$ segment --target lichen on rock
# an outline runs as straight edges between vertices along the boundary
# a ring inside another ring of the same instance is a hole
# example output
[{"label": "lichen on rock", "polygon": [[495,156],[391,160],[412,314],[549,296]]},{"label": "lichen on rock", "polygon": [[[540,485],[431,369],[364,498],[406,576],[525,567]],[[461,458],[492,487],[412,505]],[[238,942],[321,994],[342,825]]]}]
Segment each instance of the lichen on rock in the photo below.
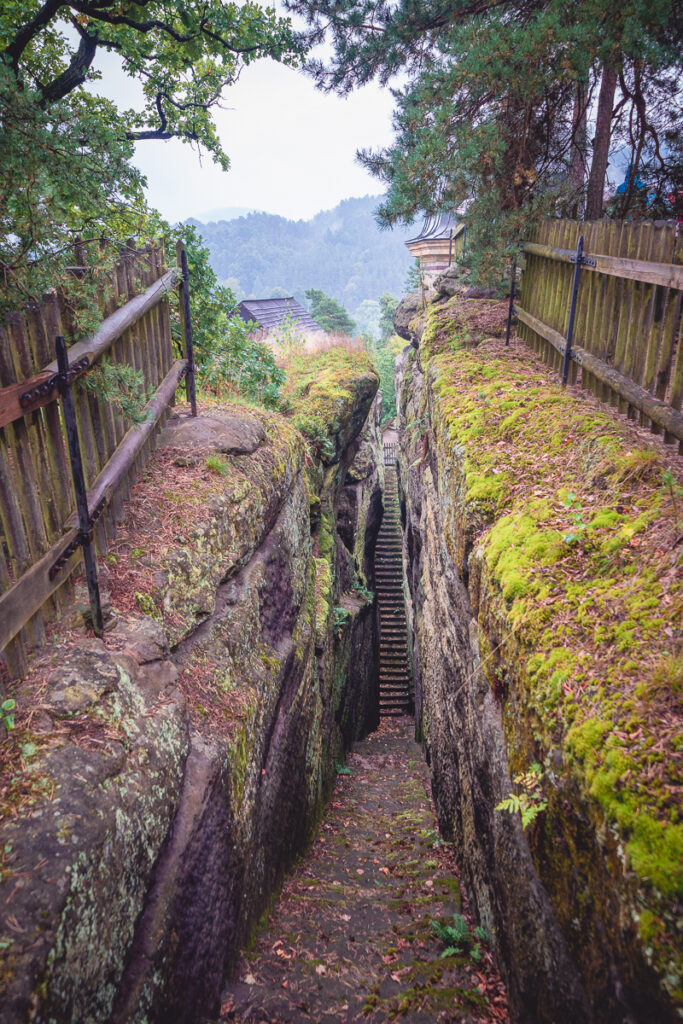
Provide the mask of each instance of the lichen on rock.
[{"label": "lichen on rock", "polygon": [[[375,540],[378,477],[372,466],[377,411],[364,431],[377,389],[377,376],[365,360],[332,354],[316,358],[315,385],[290,373],[290,387],[307,393],[332,456],[319,460],[290,417],[242,406],[214,407],[197,427],[181,412],[146,466],[146,480],[135,488],[122,529],[100,571],[119,622],[100,642],[77,637],[43,652],[17,703],[42,700],[42,730],[29,745],[32,786],[21,789],[15,816],[0,823],[0,897],[22,924],[0,931],[0,1016],[5,1020],[188,1022],[213,1014],[225,973],[258,921],[286,871],[311,838],[346,747],[374,725],[377,704],[376,617],[374,603],[348,590],[367,577],[368,552]],[[346,475],[360,448],[366,460],[347,484]],[[337,530],[338,514],[351,541],[352,556]]]}]

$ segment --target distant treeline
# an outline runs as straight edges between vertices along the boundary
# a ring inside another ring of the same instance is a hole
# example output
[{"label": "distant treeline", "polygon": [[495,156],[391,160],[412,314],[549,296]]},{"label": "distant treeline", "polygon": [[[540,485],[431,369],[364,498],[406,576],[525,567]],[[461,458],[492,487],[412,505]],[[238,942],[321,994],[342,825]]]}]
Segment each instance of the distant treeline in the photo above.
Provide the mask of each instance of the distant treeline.
[{"label": "distant treeline", "polygon": [[295,221],[265,213],[253,213],[237,219],[202,224],[192,219],[210,252],[211,264],[221,283],[227,284],[238,298],[293,295],[304,305],[309,306],[305,296],[306,289],[317,288],[337,299],[354,315],[364,300],[376,300],[384,293],[402,294],[407,271],[412,261],[403,242],[414,233],[409,227],[389,231],[378,229],[373,216],[380,197],[367,197],[344,200],[332,210],[319,213],[309,221]]}]

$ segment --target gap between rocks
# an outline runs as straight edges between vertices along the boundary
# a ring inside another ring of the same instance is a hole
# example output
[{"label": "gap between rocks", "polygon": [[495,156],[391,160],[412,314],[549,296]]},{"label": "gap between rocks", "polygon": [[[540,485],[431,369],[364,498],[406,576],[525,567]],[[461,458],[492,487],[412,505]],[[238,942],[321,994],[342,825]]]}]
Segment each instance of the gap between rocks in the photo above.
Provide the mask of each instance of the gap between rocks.
[{"label": "gap between rocks", "polygon": [[[505,992],[488,946],[472,934],[474,924],[459,886],[450,845],[439,837],[429,795],[429,773],[418,745],[413,740],[414,722],[408,717],[382,719],[378,730],[356,745],[338,775],[333,797],[311,848],[287,880],[266,922],[258,931],[251,950],[241,957],[232,980],[222,992],[220,1022],[348,1024],[398,1019],[414,1022],[509,1021]],[[432,925],[454,925],[454,914],[466,918],[470,933],[459,950],[443,957],[446,947]]]}]

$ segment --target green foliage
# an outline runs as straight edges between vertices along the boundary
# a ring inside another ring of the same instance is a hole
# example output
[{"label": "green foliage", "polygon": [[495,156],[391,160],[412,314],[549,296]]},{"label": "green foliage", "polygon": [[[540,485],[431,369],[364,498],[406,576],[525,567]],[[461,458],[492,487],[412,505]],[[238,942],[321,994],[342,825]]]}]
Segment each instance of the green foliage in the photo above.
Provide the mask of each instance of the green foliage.
[{"label": "green foliage", "polygon": [[15,719],[14,714],[16,703],[14,699],[8,698],[3,701],[0,705],[0,722],[8,732],[15,728]]},{"label": "green foliage", "polygon": [[564,504],[565,508],[569,510],[571,525],[570,529],[563,537],[564,541],[571,546],[579,541],[586,528],[583,518],[581,506],[575,494],[570,491]]},{"label": "green foliage", "polygon": [[385,423],[394,419],[396,415],[395,370],[395,354],[392,348],[391,341],[395,338],[393,320],[398,301],[393,295],[386,293],[379,298],[380,313],[379,328],[379,341],[369,341],[368,348],[380,378],[380,389],[382,393],[382,422]]},{"label": "green foliage", "polygon": [[[237,304],[230,290],[219,285],[215,274],[210,265],[208,251],[194,228],[188,225],[174,229],[173,236],[184,238],[190,277],[190,291],[197,380],[199,385],[219,395],[229,392],[234,392],[270,407],[276,407],[279,397],[279,389],[285,378],[284,371],[277,366],[274,355],[267,345],[251,337],[249,328],[236,311]],[[180,342],[180,320],[176,319],[174,334]]]},{"label": "green foliage", "polygon": [[516,774],[513,781],[522,788],[522,792],[518,794],[513,793],[496,805],[495,809],[521,815],[522,826],[525,830],[547,806],[547,802],[543,797],[541,787],[543,774],[541,766],[535,761],[528,771]]},{"label": "green foliage", "polygon": [[390,293],[384,293],[379,300],[381,312],[380,319],[380,343],[386,344],[394,334],[394,315],[398,305],[398,299]]},{"label": "green foliage", "polygon": [[218,475],[225,476],[229,475],[229,467],[225,460],[216,455],[211,455],[206,458],[205,463],[208,469],[212,472]]},{"label": "green foliage", "polygon": [[305,339],[301,325],[291,314],[287,314],[276,327],[270,331],[270,336],[281,348],[287,356],[303,355],[305,344]]},{"label": "green foliage", "polygon": [[[451,956],[468,952],[477,963],[481,960],[481,943],[489,941],[486,931],[478,926],[471,932],[467,923],[463,916],[456,913],[453,918],[453,923],[444,925],[437,921],[432,921],[431,926],[437,937],[445,944],[446,948],[441,955],[441,959]],[[479,940],[475,943],[475,938]]]},{"label": "green foliage", "polygon": [[[39,298],[44,289],[68,281],[67,267],[74,262],[72,242],[77,234],[93,240],[103,236],[120,241],[141,231],[147,212],[143,194],[144,178],[131,162],[136,142],[174,137],[203,148],[225,169],[228,165],[212,120],[212,112],[226,86],[236,81],[243,67],[262,56],[297,65],[306,47],[287,20],[253,2],[156,0],[122,5],[116,0],[40,4],[39,0],[10,0],[0,10],[0,266],[3,276],[3,308],[16,307],[20,300]],[[123,111],[94,92],[93,85],[100,76],[96,58],[100,52],[118,54],[124,73],[142,83],[143,106]]]},{"label": "green foliage", "polygon": [[293,415],[293,422],[297,429],[306,437],[315,457],[324,457],[329,459],[334,456],[334,447],[329,437],[325,423],[318,415],[301,413]]},{"label": "green foliage", "polygon": [[429,840],[434,848],[438,848],[440,846],[452,846],[451,841],[445,840],[436,829],[426,829],[425,830],[421,830],[420,835]]},{"label": "green foliage", "polygon": [[366,604],[372,604],[374,600],[374,595],[362,581],[358,578],[352,583],[352,588]]},{"label": "green foliage", "polygon": [[395,419],[396,413],[395,368],[395,355],[389,346],[380,347],[373,345],[371,349],[372,358],[380,378],[380,389],[382,393],[382,423]]},{"label": "green foliage", "polygon": [[408,294],[416,292],[421,288],[420,259],[414,259],[409,266],[404,283],[404,291]]},{"label": "green foliage", "polygon": [[[371,0],[287,0],[287,8],[306,17],[318,33],[330,37],[332,58],[309,65],[320,87],[345,92],[376,77],[383,82],[400,73],[408,82],[395,92],[394,141],[387,149],[359,153],[360,161],[389,187],[378,213],[382,223],[408,222],[420,211],[455,210],[467,201],[468,262],[475,280],[497,284],[510,257],[508,247],[522,240],[538,217],[559,212],[576,214],[587,196],[588,170],[598,176],[598,199],[602,194],[611,132],[612,149],[624,145],[638,174],[647,176],[647,193],[656,195],[655,205],[676,192],[682,168],[678,103],[679,27],[673,0],[627,0],[616,7],[605,0],[569,4],[562,0],[529,5],[525,0],[490,0],[477,4],[428,0],[416,9],[414,0],[378,5]],[[607,133],[591,131],[596,99],[605,67],[616,71],[617,89],[613,97],[605,95]],[[640,191],[632,188],[624,197],[618,216],[637,211]]]},{"label": "green foliage", "polygon": [[137,425],[142,424],[146,418],[144,410],[153,393],[153,388],[146,388],[143,373],[130,365],[111,362],[105,356],[78,383],[98,396],[100,400],[119,410],[126,424],[131,423]]},{"label": "green foliage", "polygon": [[336,761],[335,766],[336,775],[340,775],[349,776],[353,774],[352,770],[348,767]]},{"label": "green foliage", "polygon": [[679,485],[672,471],[666,469],[662,474],[662,483],[669,493],[673,507],[673,513],[675,529],[678,530],[682,527],[679,503],[683,498],[683,487]]},{"label": "green foliage", "polygon": [[[112,104],[83,93],[43,108],[38,89],[18,88],[16,75],[0,60],[0,269],[2,276],[0,307],[5,311],[20,308],[27,300],[36,301],[53,286],[63,289],[71,306],[78,310],[96,290],[96,282],[91,275],[106,271],[118,254],[118,247],[87,246],[85,253],[92,274],[76,279],[66,269],[75,263],[74,241],[78,233],[91,240],[106,235],[121,239],[136,232],[145,208],[143,193],[144,178],[129,162],[133,154],[133,143],[114,130],[116,111]],[[73,333],[82,334],[90,325],[76,322]]]},{"label": "green foliage", "polygon": [[338,333],[352,335],[357,327],[346,311],[337,300],[327,295],[319,289],[311,288],[306,291],[306,296],[311,304],[310,312],[314,320],[326,331],[330,333]]}]

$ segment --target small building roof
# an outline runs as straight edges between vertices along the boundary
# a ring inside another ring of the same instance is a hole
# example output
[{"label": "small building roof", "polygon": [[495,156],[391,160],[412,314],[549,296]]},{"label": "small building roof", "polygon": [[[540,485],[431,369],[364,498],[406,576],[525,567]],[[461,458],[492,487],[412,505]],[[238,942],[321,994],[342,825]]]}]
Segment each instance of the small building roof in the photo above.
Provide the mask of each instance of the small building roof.
[{"label": "small building roof", "polygon": [[463,226],[458,223],[457,217],[453,214],[444,212],[426,217],[421,231],[419,235],[406,241],[406,245],[423,241],[430,241],[444,239],[448,240],[452,234],[455,235],[457,228]]},{"label": "small building roof", "polygon": [[319,326],[306,309],[292,297],[245,300],[238,305],[238,313],[245,322],[253,321],[267,331],[273,330],[286,321],[295,323],[304,330],[324,333],[323,329]]}]

